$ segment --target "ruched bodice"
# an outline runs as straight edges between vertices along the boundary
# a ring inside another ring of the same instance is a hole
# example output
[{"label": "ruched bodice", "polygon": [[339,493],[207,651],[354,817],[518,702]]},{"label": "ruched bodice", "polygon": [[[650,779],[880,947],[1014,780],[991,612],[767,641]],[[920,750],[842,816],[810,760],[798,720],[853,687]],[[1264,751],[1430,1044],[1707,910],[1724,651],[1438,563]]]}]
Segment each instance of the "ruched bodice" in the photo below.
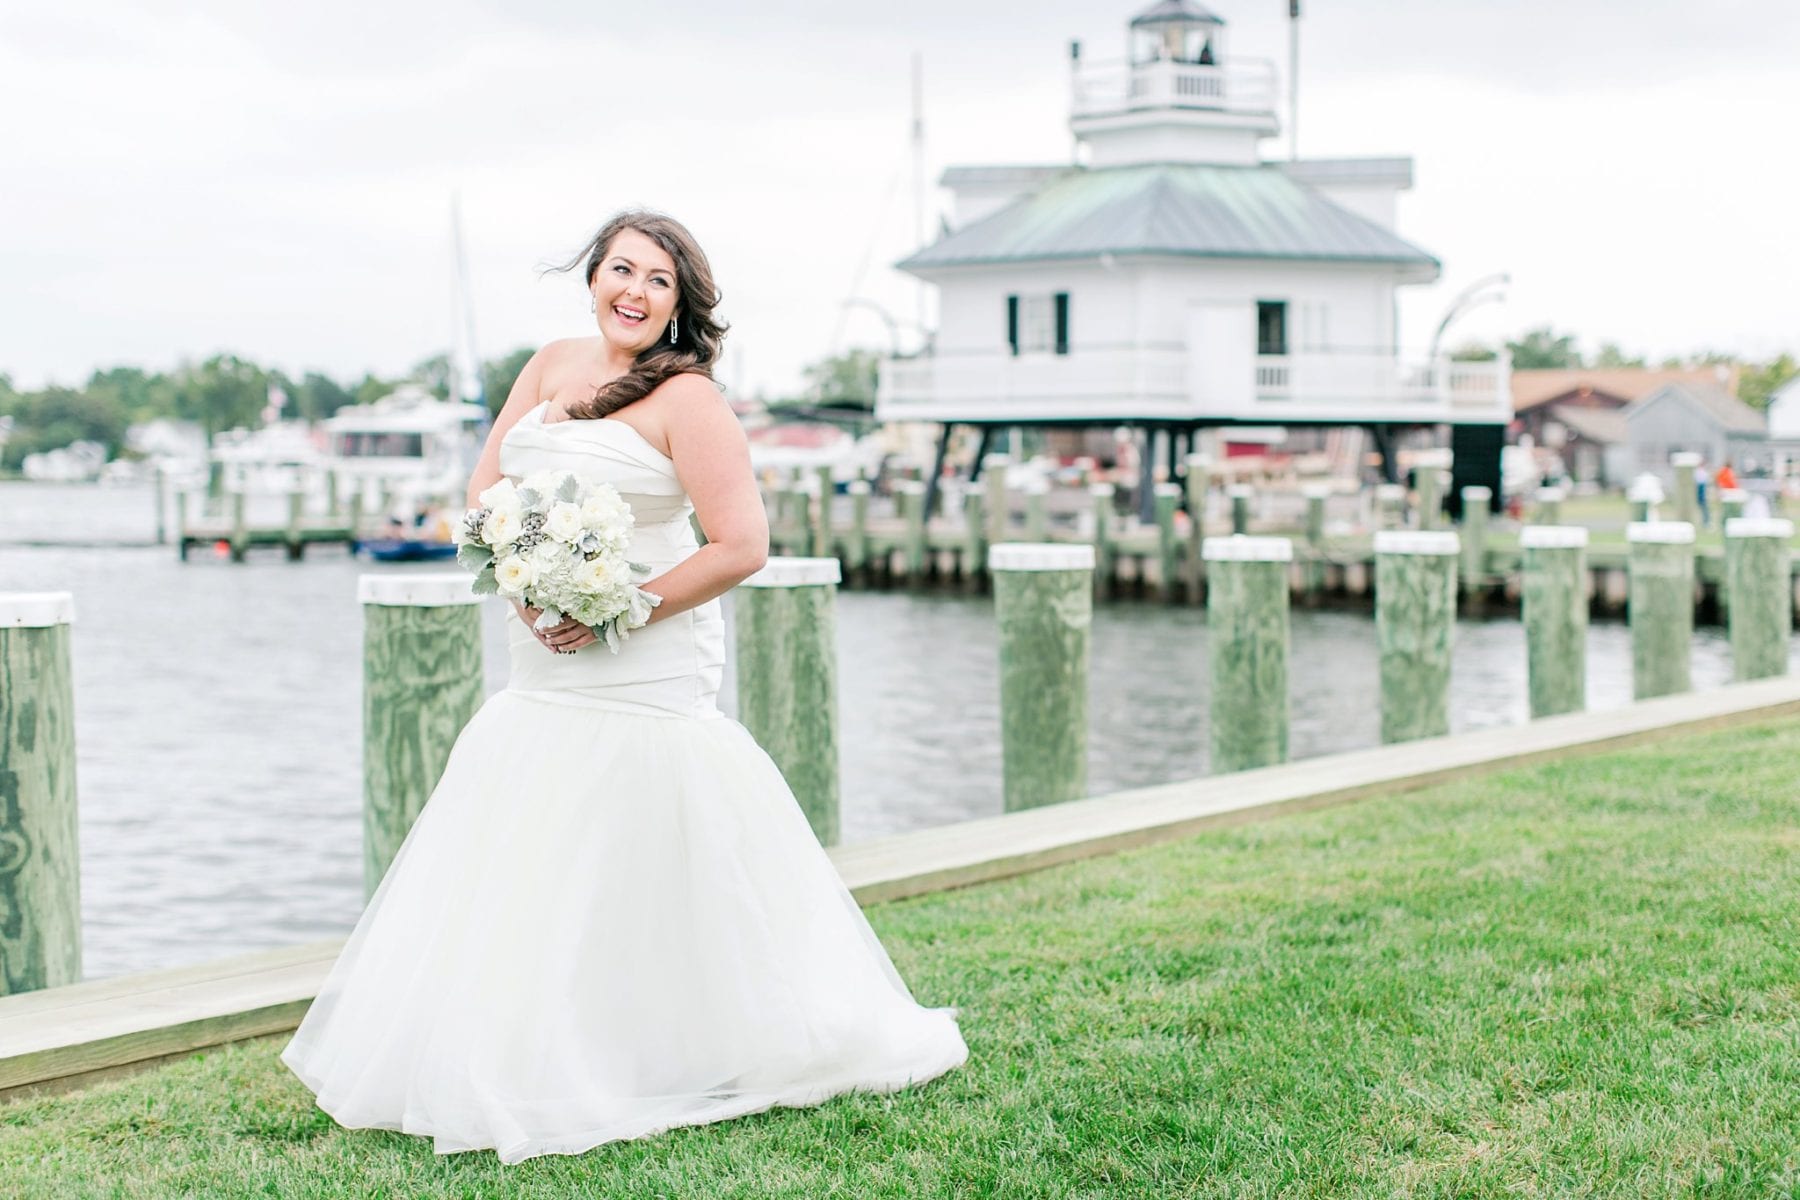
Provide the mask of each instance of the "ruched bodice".
[{"label": "ruched bodice", "polygon": [[[542,646],[509,604],[507,624],[511,669],[507,689],[544,701],[675,716],[715,717],[724,659],[723,621],[719,602],[715,600],[633,632],[616,656],[598,642],[570,655],[559,655]],[[502,439],[500,471],[516,481],[533,472],[549,469],[567,470],[614,487],[632,508],[636,524],[627,557],[650,567],[653,579],[698,549],[690,520],[693,508],[676,475],[673,463],[624,420],[574,419],[545,423],[545,404],[523,415]]]}]

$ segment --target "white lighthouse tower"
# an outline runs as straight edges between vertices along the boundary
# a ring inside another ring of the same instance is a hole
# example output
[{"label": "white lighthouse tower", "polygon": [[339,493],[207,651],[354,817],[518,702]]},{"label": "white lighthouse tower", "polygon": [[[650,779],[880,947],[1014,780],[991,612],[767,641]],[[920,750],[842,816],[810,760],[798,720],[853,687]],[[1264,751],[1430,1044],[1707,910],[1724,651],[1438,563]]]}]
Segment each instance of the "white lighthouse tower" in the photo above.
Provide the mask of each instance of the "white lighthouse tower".
[{"label": "white lighthouse tower", "polygon": [[1413,182],[1409,157],[1265,162],[1262,144],[1278,132],[1278,77],[1272,62],[1229,57],[1226,21],[1193,0],[1161,0],[1129,21],[1125,58],[1090,62],[1078,43],[1071,50],[1070,128],[1077,146],[1072,164],[951,167],[941,179],[954,198],[948,232],[897,265],[938,288],[940,321],[927,354],[883,364],[876,414],[886,421],[933,421],[952,426],[1135,425],[1175,440],[1197,429],[1235,425],[1346,425],[1370,428],[1382,445],[1407,427],[1450,425],[1459,482],[1497,485],[1499,449],[1511,413],[1506,362],[1465,363],[1409,354],[1397,343],[1396,290],[1438,279],[1439,261],[1395,231],[1396,196]]}]

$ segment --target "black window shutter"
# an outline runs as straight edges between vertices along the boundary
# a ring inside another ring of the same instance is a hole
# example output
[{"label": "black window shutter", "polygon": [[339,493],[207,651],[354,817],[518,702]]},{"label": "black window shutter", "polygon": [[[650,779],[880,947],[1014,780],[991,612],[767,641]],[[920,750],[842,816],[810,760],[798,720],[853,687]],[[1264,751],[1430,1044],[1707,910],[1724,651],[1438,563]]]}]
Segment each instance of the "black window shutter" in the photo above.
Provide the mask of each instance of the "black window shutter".
[{"label": "black window shutter", "polygon": [[1008,295],[1006,300],[1007,308],[1007,338],[1010,348],[1011,354],[1016,357],[1019,353],[1019,297],[1015,295]]},{"label": "black window shutter", "polygon": [[1067,355],[1069,351],[1069,305],[1070,293],[1057,291],[1054,295],[1055,336],[1055,353],[1059,355]]}]

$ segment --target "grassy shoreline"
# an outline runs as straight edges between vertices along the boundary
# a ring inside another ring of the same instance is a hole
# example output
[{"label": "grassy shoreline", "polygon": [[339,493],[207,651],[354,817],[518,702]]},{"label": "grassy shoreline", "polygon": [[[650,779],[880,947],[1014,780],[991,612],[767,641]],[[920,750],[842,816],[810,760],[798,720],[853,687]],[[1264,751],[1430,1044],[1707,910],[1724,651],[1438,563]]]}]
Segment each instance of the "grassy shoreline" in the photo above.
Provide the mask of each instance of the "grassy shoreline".
[{"label": "grassy shoreline", "polygon": [[1800,780],[1800,722],[1708,734],[1245,827],[872,910],[869,915],[922,1002],[960,1004],[973,1058],[966,1067],[912,1093],[853,1097],[502,1168],[490,1152],[436,1157],[424,1138],[338,1129],[276,1059],[280,1039],[225,1048],[77,1094],[0,1106],[0,1197],[268,1196],[645,1197],[1800,1196]]}]

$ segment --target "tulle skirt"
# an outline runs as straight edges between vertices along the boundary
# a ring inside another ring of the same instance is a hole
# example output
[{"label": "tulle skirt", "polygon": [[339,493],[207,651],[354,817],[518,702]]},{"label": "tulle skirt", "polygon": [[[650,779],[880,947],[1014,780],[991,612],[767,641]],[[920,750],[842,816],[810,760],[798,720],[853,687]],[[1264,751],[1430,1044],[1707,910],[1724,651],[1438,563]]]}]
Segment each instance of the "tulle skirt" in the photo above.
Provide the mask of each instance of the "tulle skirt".
[{"label": "tulle skirt", "polygon": [[460,735],[437,789],[409,833],[282,1058],[340,1124],[432,1136],[437,1153],[493,1148],[507,1164],[772,1108],[810,1105],[849,1090],[891,1091],[926,1081],[966,1061],[955,1009],[918,1006],[812,832],[775,765],[738,722],[559,704],[505,690],[490,698]]}]

